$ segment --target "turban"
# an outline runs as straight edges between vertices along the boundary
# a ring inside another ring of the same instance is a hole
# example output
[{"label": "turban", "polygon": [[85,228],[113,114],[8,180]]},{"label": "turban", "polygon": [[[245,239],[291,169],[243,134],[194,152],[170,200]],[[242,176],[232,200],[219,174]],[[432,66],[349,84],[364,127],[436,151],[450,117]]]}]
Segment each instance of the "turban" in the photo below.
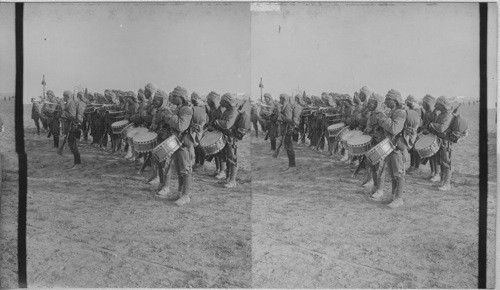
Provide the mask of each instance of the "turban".
[{"label": "turban", "polygon": [[152,83],[148,83],[145,88],[145,90],[148,90],[154,93],[156,90],[156,86]]},{"label": "turban", "polygon": [[191,100],[199,100],[197,101],[201,100],[201,99],[200,95],[196,92],[192,92],[191,96]]},{"label": "turban", "polygon": [[162,103],[161,107],[165,108],[168,106],[169,102],[169,96],[167,93],[160,89],[157,89],[154,95],[153,99],[159,99],[163,102]]},{"label": "turban", "polygon": [[390,89],[386,95],[386,98],[391,99],[397,102],[401,105],[402,103],[402,98],[400,92],[396,90],[392,89],[391,90]]},{"label": "turban", "polygon": [[272,99],[271,95],[269,93],[265,93],[264,96],[265,99],[267,97]]},{"label": "turban", "polygon": [[406,98],[406,102],[414,103],[418,103],[417,102],[414,96],[412,95],[408,95],[407,100]]},{"label": "turban", "polygon": [[176,87],[175,87],[171,94],[174,96],[180,97],[184,99],[184,101],[187,101],[188,99],[188,94],[186,89],[182,87],[178,86]]},{"label": "turban", "polygon": [[315,106],[320,107],[324,105],[321,99],[317,96],[313,96],[315,95],[311,96],[312,101]]},{"label": "turban", "polygon": [[303,95],[303,100],[306,104],[310,104],[312,102],[310,97],[306,95]]},{"label": "turban", "polygon": [[[360,100],[364,98],[365,100],[369,98],[370,97],[372,93],[371,88],[370,90],[367,86],[363,86],[360,90],[360,96],[359,94]],[[363,102],[365,101],[363,100],[362,100]]]},{"label": "turban", "polygon": [[207,96],[207,100],[211,100],[215,103],[221,102],[220,101],[220,95],[215,92],[216,91],[211,91]]},{"label": "turban", "polygon": [[353,103],[351,96],[348,94],[345,94],[341,95],[341,100],[344,100],[350,103],[350,104],[354,104]]},{"label": "turban", "polygon": [[358,103],[358,104],[362,103],[359,96],[360,94],[355,93],[353,98],[353,102]]},{"label": "turban", "polygon": [[230,107],[235,107],[237,104],[235,96],[229,93],[225,93],[221,98],[221,101],[226,101],[232,106]]},{"label": "turban", "polygon": [[137,97],[139,101],[141,101],[145,99],[145,98],[144,90],[143,89],[139,89],[138,92]]},{"label": "turban", "polygon": [[452,104],[448,98],[444,96],[437,97],[436,104],[440,104],[444,106],[446,110],[451,110],[452,106]]},{"label": "turban", "polygon": [[380,110],[383,103],[384,103],[385,99],[383,96],[375,92],[372,92],[368,100],[369,101],[376,101],[377,103],[376,109],[374,110]]},{"label": "turban", "polygon": [[63,94],[64,97],[68,96],[67,97],[70,99],[68,100],[73,100],[73,93],[70,91],[64,91]]},{"label": "turban", "polygon": [[435,105],[436,101],[436,99],[432,96],[428,94],[424,96],[422,101],[424,102],[422,103],[426,103],[430,105],[429,106],[433,107]]},{"label": "turban", "polygon": [[52,98],[56,97],[55,96],[54,92],[52,90],[48,90],[46,93],[47,97]]},{"label": "turban", "polygon": [[128,91],[124,93],[124,97],[132,100],[135,102],[138,102],[138,100],[135,94],[133,93],[135,92],[129,91]]}]

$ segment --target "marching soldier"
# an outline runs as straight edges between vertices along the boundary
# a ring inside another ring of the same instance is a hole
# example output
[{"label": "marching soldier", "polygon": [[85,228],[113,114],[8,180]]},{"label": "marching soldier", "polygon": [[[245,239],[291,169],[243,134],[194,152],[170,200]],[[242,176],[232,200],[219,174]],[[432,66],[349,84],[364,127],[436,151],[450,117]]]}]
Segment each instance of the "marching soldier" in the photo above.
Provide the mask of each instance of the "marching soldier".
[{"label": "marching soldier", "polygon": [[177,172],[179,187],[179,192],[177,192],[172,196],[168,196],[169,200],[173,201],[180,206],[184,205],[190,202],[190,190],[192,183],[192,170],[191,166],[194,153],[194,141],[188,129],[191,123],[193,115],[193,111],[188,102],[188,94],[186,89],[178,86],[171,92],[171,102],[178,107],[174,110],[166,109],[163,116],[163,119],[170,128],[171,132],[175,135],[182,144],[180,148],[174,152],[171,158],[172,160],[172,168]]},{"label": "marching soldier", "polygon": [[[421,127],[421,131],[423,135],[430,133],[429,125],[437,120],[438,112],[435,108],[436,99],[432,96],[428,94],[423,97],[422,106],[425,111],[423,122],[423,124]],[[439,154],[436,154],[428,159],[431,169],[431,175],[427,178],[432,182],[441,182],[441,168]]]},{"label": "marching soldier", "polygon": [[67,136],[68,146],[73,154],[74,158],[74,165],[67,170],[76,170],[81,168],[81,160],[77,142],[78,136],[80,132],[79,128],[83,121],[83,117],[85,110],[86,105],[82,102],[76,102],[74,99],[74,95],[69,91],[65,91],[63,94],[64,100],[66,103],[62,112],[61,117],[64,123],[65,134],[69,134]]},{"label": "marching soldier", "polygon": [[43,105],[42,112],[43,116],[48,120],[49,132],[49,136],[47,137],[53,136],[53,144],[54,148],[59,148],[60,123],[60,117],[62,112],[62,108],[61,103],[55,96],[52,90],[48,90],[46,93],[48,101]]},{"label": "marching soldier", "polygon": [[[388,206],[392,208],[397,208],[403,204],[403,200],[405,177],[405,167],[408,144],[407,137],[414,140],[416,137],[416,128],[410,127],[415,133],[413,136],[410,131],[406,137],[404,131],[407,118],[407,112],[403,109],[401,94],[396,90],[392,89],[386,94],[385,104],[391,110],[388,116],[385,115],[379,112],[374,113],[374,116],[377,120],[378,125],[384,129],[386,137],[394,144],[395,148],[386,158],[388,169],[392,182],[392,201]],[[372,197],[375,200],[379,200],[382,196],[373,194]],[[415,122],[412,122],[411,126],[415,126]]]},{"label": "marching soldier", "polygon": [[226,173],[227,177],[224,186],[226,188],[231,188],[237,186],[236,179],[238,170],[237,157],[237,136],[236,123],[238,114],[236,98],[231,93],[227,93],[222,96],[220,105],[226,108],[220,119],[216,120],[214,123],[217,128],[223,133],[226,139],[226,145],[224,148],[224,156],[226,163]]},{"label": "marching soldier", "polygon": [[[207,103],[209,107],[208,119],[209,119],[207,127],[207,131],[212,131],[214,128],[215,121],[221,118],[225,108],[220,105],[220,95],[212,90],[207,96]],[[215,161],[216,169],[213,175],[216,179],[223,180],[227,178],[226,173],[226,164],[223,160],[219,154],[209,157],[206,159],[210,162],[213,158]]]}]

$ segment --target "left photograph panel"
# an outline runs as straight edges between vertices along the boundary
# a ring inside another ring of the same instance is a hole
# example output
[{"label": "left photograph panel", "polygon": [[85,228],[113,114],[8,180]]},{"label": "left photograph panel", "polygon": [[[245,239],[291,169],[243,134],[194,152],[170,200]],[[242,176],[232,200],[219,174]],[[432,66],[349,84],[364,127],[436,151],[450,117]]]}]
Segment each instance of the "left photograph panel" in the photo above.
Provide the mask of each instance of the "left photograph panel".
[{"label": "left photograph panel", "polygon": [[249,4],[159,3],[69,4],[27,3],[24,7],[24,105],[25,148],[28,159],[27,260],[28,287],[103,287],[246,288],[251,284],[251,226],[250,222],[251,188],[250,151],[247,121],[250,113],[250,19]]},{"label": "left photograph panel", "polygon": [[0,3],[0,46],[0,182],[0,288],[18,288],[17,271],[18,271],[17,260],[17,225],[18,203],[18,160],[15,148],[15,87],[16,61],[15,38],[15,3]]}]

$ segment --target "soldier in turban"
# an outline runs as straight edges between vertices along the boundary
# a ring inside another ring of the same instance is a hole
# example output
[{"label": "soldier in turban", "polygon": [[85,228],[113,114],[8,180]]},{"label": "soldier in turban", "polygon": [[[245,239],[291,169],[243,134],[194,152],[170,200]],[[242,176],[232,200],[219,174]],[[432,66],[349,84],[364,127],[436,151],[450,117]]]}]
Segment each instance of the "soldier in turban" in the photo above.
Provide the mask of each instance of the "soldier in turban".
[{"label": "soldier in turban", "polygon": [[446,96],[442,96],[436,99],[435,109],[441,112],[437,117],[435,122],[430,123],[429,128],[431,132],[441,139],[440,148],[437,154],[440,158],[441,172],[441,182],[438,189],[441,191],[447,191],[451,189],[451,184],[450,184],[452,172],[451,167],[452,143],[448,132],[453,116],[452,111],[453,107],[451,102]]},{"label": "soldier in turban", "polygon": [[190,202],[190,190],[192,183],[192,160],[194,156],[194,140],[188,130],[193,116],[193,110],[188,104],[188,94],[185,88],[178,86],[171,92],[171,102],[178,107],[174,111],[167,109],[163,117],[163,121],[169,126],[171,131],[183,145],[172,154],[172,167],[177,173],[179,185],[179,192],[177,192],[172,196],[167,196],[168,190],[160,190],[158,194],[159,197],[166,197],[170,200],[175,201],[176,204],[180,206],[184,205]]},{"label": "soldier in turban", "polygon": [[[211,131],[215,130],[215,124],[214,126],[215,121],[221,118],[225,109],[224,107],[220,106],[220,95],[212,90],[207,96],[207,103],[209,107],[208,114],[208,118],[209,120],[207,126],[207,130]],[[215,160],[216,169],[214,173],[212,174],[216,179],[223,180],[227,179],[226,172],[226,164],[221,157],[217,153],[217,155],[208,156],[207,161]]]},{"label": "soldier in turban", "polygon": [[221,98],[221,106],[225,107],[225,111],[220,118],[214,122],[215,127],[223,133],[227,141],[222,154],[220,155],[226,162],[226,181],[223,187],[230,188],[237,186],[236,179],[238,170],[237,157],[237,123],[236,123],[238,115],[237,104],[235,96],[229,93],[225,93]]},{"label": "soldier in turban", "polygon": [[[437,120],[438,115],[439,115],[438,111],[435,107],[436,98],[428,94],[424,96],[422,102],[422,106],[425,112],[423,120],[423,124],[420,130],[424,135],[430,134],[430,130],[429,125]],[[431,182],[441,182],[441,168],[439,154],[436,154],[429,158],[429,162],[431,169],[431,175],[428,177]]]},{"label": "soldier in turban", "polygon": [[46,93],[47,97],[47,101],[44,104],[42,108],[42,115],[49,121],[47,121],[49,128],[49,133],[48,137],[53,136],[53,146],[58,149],[59,145],[60,125],[60,117],[62,113],[62,107],[59,102],[52,90],[48,90]]},{"label": "soldier in turban", "polygon": [[[402,106],[403,102],[399,91],[392,89],[386,94],[385,102],[386,106],[392,111],[386,116],[382,112],[377,112],[373,114],[377,121],[377,124],[384,129],[385,137],[389,139],[395,146],[395,148],[385,159],[392,182],[392,201],[388,206],[392,208],[397,208],[403,204],[403,198],[405,178],[405,167],[407,151],[408,147],[402,135],[407,116],[406,112]],[[375,200],[380,200],[382,196],[383,192],[377,190],[371,197]]]},{"label": "soldier in turban", "polygon": [[204,166],[205,158],[205,153],[201,147],[197,146],[203,136],[205,124],[209,123],[208,122],[208,116],[206,110],[205,105],[198,93],[194,92],[191,95],[191,102],[193,109],[193,115],[192,124],[190,128],[190,132],[193,137],[195,145],[195,162],[193,166],[193,170],[196,171],[203,170]]}]

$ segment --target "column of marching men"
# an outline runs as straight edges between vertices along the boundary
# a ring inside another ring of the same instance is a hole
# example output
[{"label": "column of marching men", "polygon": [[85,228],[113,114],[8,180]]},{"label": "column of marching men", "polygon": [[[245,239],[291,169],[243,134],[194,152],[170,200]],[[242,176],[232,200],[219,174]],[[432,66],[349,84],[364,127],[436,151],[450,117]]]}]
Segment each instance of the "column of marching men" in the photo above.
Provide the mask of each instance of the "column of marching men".
[{"label": "column of marching men", "polygon": [[281,94],[278,101],[273,100],[270,94],[266,93],[262,102],[252,103],[251,118],[257,139],[260,125],[265,140],[270,140],[270,149],[275,152],[274,157],[279,149],[278,140],[284,144],[290,165],[283,172],[296,172],[295,152],[292,145],[311,148],[320,152],[340,163],[350,164],[355,178],[362,169],[366,174],[360,185],[371,188],[370,199],[376,201],[384,201],[385,177],[386,167],[391,181],[391,189],[388,207],[395,208],[403,205],[404,189],[406,176],[421,172],[420,165],[430,163],[431,173],[428,179],[441,191],[451,190],[452,152],[455,143],[468,134],[467,121],[456,112],[460,105],[456,106],[445,95],[437,98],[426,94],[420,103],[411,94],[404,101],[399,91],[390,89],[384,97],[365,86],[351,96],[347,94],[322,93],[321,97],[298,94],[293,98],[286,94]]},{"label": "column of marching men", "polygon": [[[89,142],[91,146],[105,150],[112,154],[122,151],[126,152],[124,158],[140,166],[140,174],[150,165],[153,173],[146,179],[157,197],[166,199],[180,205],[190,202],[193,179],[193,171],[204,171],[204,163],[214,161],[217,168],[212,175],[227,189],[237,186],[236,180],[238,169],[237,144],[249,130],[250,116],[244,111],[248,103],[245,99],[240,105],[234,94],[226,93],[221,96],[213,91],[208,94],[204,102],[195,91],[189,97],[187,89],[177,86],[169,94],[150,83],[136,93],[131,91],[105,90],[104,94],[96,93],[80,92],[75,96],[71,91],[64,91],[62,99],[55,96],[52,90],[47,91],[46,98],[32,99],[33,105],[32,114],[42,121],[43,129],[47,131],[58,154],[62,155],[66,142],[74,157],[74,165],[67,170],[78,170],[83,166],[78,147],[78,140]],[[172,171],[176,173],[178,180],[178,190],[170,190]],[[39,124],[36,132],[40,134]]]}]

